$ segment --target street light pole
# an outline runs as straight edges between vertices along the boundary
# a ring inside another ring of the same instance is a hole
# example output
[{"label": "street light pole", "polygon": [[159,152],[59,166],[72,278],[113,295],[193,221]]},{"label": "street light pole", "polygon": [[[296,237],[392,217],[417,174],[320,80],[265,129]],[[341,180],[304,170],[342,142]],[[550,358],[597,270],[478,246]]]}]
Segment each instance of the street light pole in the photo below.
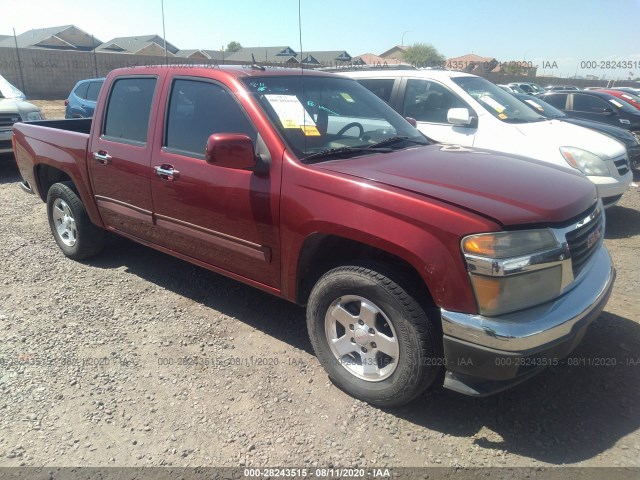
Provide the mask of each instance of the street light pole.
[{"label": "street light pole", "polygon": [[404,31],[402,35],[401,46],[404,46],[404,38],[405,34],[411,32],[409,29],[408,31]]}]

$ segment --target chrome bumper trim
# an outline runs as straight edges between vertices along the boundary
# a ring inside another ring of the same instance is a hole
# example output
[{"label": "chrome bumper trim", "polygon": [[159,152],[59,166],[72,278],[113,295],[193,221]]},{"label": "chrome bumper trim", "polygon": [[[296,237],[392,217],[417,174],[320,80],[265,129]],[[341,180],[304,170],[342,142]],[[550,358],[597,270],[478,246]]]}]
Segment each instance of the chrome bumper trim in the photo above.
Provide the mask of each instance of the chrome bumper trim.
[{"label": "chrome bumper trim", "polygon": [[579,281],[566,293],[550,302],[521,311],[494,317],[441,310],[443,334],[485,347],[512,352],[520,352],[532,350],[569,336],[577,325],[593,320],[606,303],[615,279],[615,272],[608,251],[602,245],[581,273]]}]

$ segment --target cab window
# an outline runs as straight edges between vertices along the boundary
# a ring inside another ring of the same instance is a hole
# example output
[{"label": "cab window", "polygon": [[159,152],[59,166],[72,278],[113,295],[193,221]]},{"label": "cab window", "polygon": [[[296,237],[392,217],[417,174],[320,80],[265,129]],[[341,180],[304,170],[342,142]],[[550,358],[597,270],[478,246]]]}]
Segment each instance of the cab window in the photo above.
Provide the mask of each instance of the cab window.
[{"label": "cab window", "polygon": [[409,79],[407,82],[404,106],[403,111],[403,116],[413,118],[418,121],[433,123],[448,124],[447,116],[449,109],[453,108],[466,107],[466,105],[453,93],[441,85],[432,81],[415,79]]},{"label": "cab window", "polygon": [[170,97],[165,131],[164,146],[168,149],[199,158],[204,158],[207,140],[212,133],[237,133],[249,136],[255,144],[257,133],[231,92],[219,85],[211,82],[183,79],[176,79],[173,84]]}]

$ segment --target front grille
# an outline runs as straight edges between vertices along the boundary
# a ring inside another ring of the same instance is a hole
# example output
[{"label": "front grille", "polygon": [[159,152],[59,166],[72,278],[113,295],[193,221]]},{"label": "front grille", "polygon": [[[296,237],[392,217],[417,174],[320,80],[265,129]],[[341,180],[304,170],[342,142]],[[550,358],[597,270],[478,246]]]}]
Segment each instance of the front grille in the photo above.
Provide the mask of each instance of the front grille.
[{"label": "front grille", "polygon": [[613,161],[615,162],[614,163],[620,176],[622,176],[628,173],[630,169],[629,167],[629,163],[628,158],[624,157]]},{"label": "front grille", "polygon": [[566,238],[571,255],[571,259],[574,277],[575,279],[586,264],[602,243],[604,235],[604,215],[602,209],[596,206],[586,219],[576,224],[576,228],[566,234]]},{"label": "front grille", "polygon": [[0,129],[10,129],[14,123],[21,121],[20,115],[16,113],[4,113],[0,115]]},{"label": "front grille", "polygon": [[0,150],[2,150],[12,148],[12,144],[11,140],[1,140],[0,143]]}]

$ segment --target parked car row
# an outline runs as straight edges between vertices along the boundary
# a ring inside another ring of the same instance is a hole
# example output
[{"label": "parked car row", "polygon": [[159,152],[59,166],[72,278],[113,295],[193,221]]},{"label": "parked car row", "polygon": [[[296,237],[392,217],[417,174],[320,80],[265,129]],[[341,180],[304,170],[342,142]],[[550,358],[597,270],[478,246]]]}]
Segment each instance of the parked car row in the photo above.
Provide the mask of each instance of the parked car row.
[{"label": "parked car row", "polygon": [[624,92],[613,94],[614,91],[588,90],[580,90],[576,91],[554,91],[539,95],[538,97],[573,117],[596,121],[620,127],[632,132],[640,138],[640,107],[636,107],[621,96]]},{"label": "parked car row", "polygon": [[[595,184],[606,207],[614,205],[633,181],[626,146],[607,135],[570,123],[548,118],[487,80],[469,73],[433,70],[373,70],[366,71],[343,72],[343,75],[353,78],[378,95],[403,116],[415,119],[419,130],[430,138],[443,143],[494,150],[528,157],[569,169],[579,170]],[[542,96],[568,94],[548,93]]]},{"label": "parked car row", "polygon": [[[531,90],[526,92],[515,84],[498,85],[501,89],[514,94],[518,98],[532,105],[531,97],[537,97],[536,110],[544,115],[543,110],[554,110],[549,118],[559,118],[558,113],[563,113],[562,120],[581,125],[610,135],[625,144],[627,148],[631,167],[636,169],[640,167],[640,161],[638,152],[640,137],[640,89],[629,87],[612,87],[607,89],[600,87],[588,87],[582,90],[574,86],[548,86],[545,92],[535,93]],[[523,94],[530,95],[529,100],[521,96]]]},{"label": "parked car row", "polygon": [[627,130],[602,122],[580,118],[572,117],[538,97],[533,97],[529,95],[517,94],[513,95],[522,101],[536,112],[548,119],[556,119],[595,130],[608,135],[614,138],[622,143],[626,146],[630,163],[633,168],[640,168],[640,142],[638,138]]}]

